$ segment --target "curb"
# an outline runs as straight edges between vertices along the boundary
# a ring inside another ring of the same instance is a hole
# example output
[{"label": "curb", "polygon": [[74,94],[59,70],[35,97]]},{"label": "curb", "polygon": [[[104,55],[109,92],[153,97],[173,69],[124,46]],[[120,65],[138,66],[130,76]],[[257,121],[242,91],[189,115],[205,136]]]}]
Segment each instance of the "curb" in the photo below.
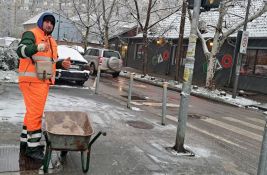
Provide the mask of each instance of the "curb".
[{"label": "curb", "polygon": [[[255,104],[248,105],[244,105],[232,103],[224,100],[223,99],[215,98],[214,97],[203,94],[197,93],[193,91],[192,90],[190,94],[196,97],[199,97],[205,99],[210,100],[221,103],[232,106],[238,107],[242,107],[246,108],[248,106],[254,106]],[[149,80],[136,77],[134,77],[135,82],[136,81],[145,83],[159,87],[162,87],[163,82],[152,82]],[[179,92],[183,91],[181,90],[183,89],[174,86],[170,84],[169,83],[168,90]],[[120,74],[120,76],[125,78],[129,79],[129,75],[125,74],[124,75]]]}]

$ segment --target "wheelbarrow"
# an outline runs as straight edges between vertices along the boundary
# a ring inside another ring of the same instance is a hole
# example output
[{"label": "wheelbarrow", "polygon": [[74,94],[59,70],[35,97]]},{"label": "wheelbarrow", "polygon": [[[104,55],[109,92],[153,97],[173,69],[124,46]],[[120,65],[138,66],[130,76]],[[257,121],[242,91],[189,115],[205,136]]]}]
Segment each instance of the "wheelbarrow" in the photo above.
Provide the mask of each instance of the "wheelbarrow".
[{"label": "wheelbarrow", "polygon": [[[88,116],[85,112],[73,111],[50,111],[45,113],[45,128],[43,133],[45,137],[46,144],[45,155],[43,163],[43,169],[44,173],[48,172],[49,163],[51,159],[51,155],[53,150],[57,151],[61,151],[60,157],[65,158],[68,151],[81,151],[81,159],[82,169],[84,173],[88,172],[89,168],[91,147],[92,145],[101,134],[105,136],[106,133],[100,131],[90,142],[90,139],[94,132],[90,122]],[[84,151],[88,152],[87,153],[86,162],[85,160]]]}]

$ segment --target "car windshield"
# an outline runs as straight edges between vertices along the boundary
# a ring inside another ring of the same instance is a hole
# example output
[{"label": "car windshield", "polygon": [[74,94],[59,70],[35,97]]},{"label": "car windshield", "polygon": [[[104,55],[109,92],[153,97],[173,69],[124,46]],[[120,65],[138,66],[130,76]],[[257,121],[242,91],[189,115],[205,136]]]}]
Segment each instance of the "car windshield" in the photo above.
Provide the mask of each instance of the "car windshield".
[{"label": "car windshield", "polygon": [[108,58],[113,57],[118,57],[116,58],[120,59],[120,57],[118,53],[113,51],[104,51],[103,56],[104,57]]}]

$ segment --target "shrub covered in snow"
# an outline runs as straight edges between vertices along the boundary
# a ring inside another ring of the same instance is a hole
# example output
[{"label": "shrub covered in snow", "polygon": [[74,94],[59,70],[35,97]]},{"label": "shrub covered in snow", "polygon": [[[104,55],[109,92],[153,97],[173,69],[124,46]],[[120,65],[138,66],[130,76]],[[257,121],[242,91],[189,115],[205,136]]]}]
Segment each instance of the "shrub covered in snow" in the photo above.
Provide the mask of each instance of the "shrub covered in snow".
[{"label": "shrub covered in snow", "polygon": [[10,48],[0,48],[0,70],[5,70],[3,71],[10,70],[15,70],[18,66],[18,61],[19,59],[17,55],[15,50]]}]

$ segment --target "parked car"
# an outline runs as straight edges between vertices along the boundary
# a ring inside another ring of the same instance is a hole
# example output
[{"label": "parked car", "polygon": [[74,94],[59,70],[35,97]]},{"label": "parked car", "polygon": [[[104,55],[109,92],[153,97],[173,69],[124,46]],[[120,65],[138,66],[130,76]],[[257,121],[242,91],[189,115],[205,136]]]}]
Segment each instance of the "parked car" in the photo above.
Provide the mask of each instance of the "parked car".
[{"label": "parked car", "polygon": [[64,80],[75,81],[75,83],[79,85],[83,85],[85,81],[87,81],[89,77],[90,72],[89,71],[85,69],[88,63],[78,51],[68,46],[63,45],[59,45],[58,48],[58,52],[59,60],[62,60],[68,57],[72,58],[71,59],[71,64],[70,69],[67,70],[63,69],[56,69],[56,81],[59,80]]},{"label": "parked car", "polygon": [[112,50],[100,48],[90,48],[85,52],[84,57],[88,62],[89,68],[91,75],[95,75],[97,73],[98,67],[100,64],[101,66],[101,72],[110,73],[111,73],[114,78],[119,76],[120,72],[122,68],[122,60],[120,55],[119,52]]}]

